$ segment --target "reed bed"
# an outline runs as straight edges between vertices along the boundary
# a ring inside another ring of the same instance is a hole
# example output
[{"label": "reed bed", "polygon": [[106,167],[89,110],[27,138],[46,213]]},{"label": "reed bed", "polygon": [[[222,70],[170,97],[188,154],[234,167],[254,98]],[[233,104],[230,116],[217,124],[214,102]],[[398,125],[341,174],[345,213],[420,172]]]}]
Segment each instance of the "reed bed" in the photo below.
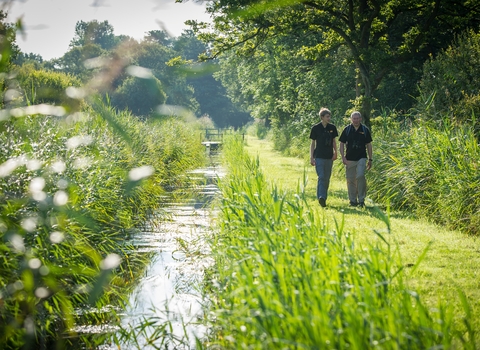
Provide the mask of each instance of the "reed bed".
[{"label": "reed bed", "polygon": [[448,117],[435,122],[420,122],[412,127],[401,127],[392,123],[389,129],[379,133],[375,141],[375,166],[372,170],[369,193],[373,200],[384,205],[389,203],[392,208],[406,210],[436,223],[474,235],[480,234],[480,143],[473,127],[467,124],[457,125]]},{"label": "reed bed", "polygon": [[61,117],[41,114],[34,114],[17,117],[8,116],[9,110],[3,111],[0,127],[0,236],[0,342],[5,349],[46,349],[73,346],[90,348],[103,343],[120,319],[118,314],[128,299],[128,294],[135,284],[135,278],[145,266],[149,256],[136,254],[128,241],[161,204],[164,193],[181,182],[187,181],[186,170],[198,167],[204,160],[204,151],[197,141],[199,130],[177,118],[142,121],[126,112],[118,112],[98,100],[84,112]]},{"label": "reed bed", "polygon": [[[335,221],[335,227],[329,227],[324,217],[319,216],[318,211],[312,210],[300,184],[295,192],[284,191],[266,181],[259,167],[259,161],[248,157],[240,140],[231,139],[222,147],[228,176],[220,182],[222,198],[219,204],[218,231],[212,238],[211,249],[215,263],[210,273],[206,289],[207,297],[211,302],[208,317],[211,322],[211,333],[205,347],[228,349],[363,349],[377,348],[386,349],[415,349],[464,347],[474,349],[474,334],[472,330],[460,331],[455,326],[451,307],[439,302],[435,309],[427,308],[420,294],[408,288],[399,252],[390,236],[390,224],[388,216],[378,213],[382,218],[385,228],[373,230],[377,239],[361,244],[356,242],[354,234],[345,231],[343,221]],[[422,259],[423,254],[412,268],[416,268]],[[465,313],[470,312],[465,302]]]}]

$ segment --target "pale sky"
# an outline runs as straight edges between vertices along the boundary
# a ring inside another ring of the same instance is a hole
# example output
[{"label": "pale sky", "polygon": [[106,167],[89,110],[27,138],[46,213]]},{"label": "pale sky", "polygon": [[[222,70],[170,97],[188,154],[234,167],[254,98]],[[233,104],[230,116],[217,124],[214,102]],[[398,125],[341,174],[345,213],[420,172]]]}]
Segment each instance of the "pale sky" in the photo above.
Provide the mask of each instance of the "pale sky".
[{"label": "pale sky", "polygon": [[210,21],[209,17],[205,12],[205,5],[191,0],[185,3],[175,3],[175,0],[0,0],[0,8],[9,13],[7,22],[14,22],[21,17],[25,30],[25,37],[17,33],[17,44],[24,53],[33,53],[41,55],[45,60],[61,57],[68,49],[68,45],[74,36],[76,23],[81,20],[87,22],[93,20],[101,22],[106,20],[113,26],[115,35],[127,35],[138,40],[142,39],[147,31],[163,29],[176,38],[187,28],[183,23],[188,20]]}]

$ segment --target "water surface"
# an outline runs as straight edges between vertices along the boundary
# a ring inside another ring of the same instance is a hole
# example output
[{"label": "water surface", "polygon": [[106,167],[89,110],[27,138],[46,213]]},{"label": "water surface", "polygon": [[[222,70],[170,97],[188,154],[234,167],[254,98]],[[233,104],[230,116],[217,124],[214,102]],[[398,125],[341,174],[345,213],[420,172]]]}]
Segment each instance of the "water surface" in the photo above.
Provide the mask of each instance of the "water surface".
[{"label": "water surface", "polygon": [[125,328],[137,327],[147,319],[156,324],[145,331],[136,330],[135,335],[138,339],[138,344],[130,348],[135,348],[147,344],[147,338],[162,329],[164,335],[155,344],[171,344],[168,348],[183,349],[194,349],[196,336],[201,339],[207,330],[201,322],[203,318],[202,295],[199,289],[205,270],[211,263],[205,238],[211,229],[212,211],[209,204],[218,192],[217,179],[223,176],[223,170],[213,162],[209,167],[198,169],[190,174],[197,179],[191,188],[184,189],[193,196],[187,196],[184,200],[168,202],[162,209],[162,217],[166,215],[170,219],[155,225],[148,225],[132,241],[138,252],[153,252],[153,258],[143,276],[139,276],[139,283],[130,298],[130,306],[127,310],[122,323]]}]

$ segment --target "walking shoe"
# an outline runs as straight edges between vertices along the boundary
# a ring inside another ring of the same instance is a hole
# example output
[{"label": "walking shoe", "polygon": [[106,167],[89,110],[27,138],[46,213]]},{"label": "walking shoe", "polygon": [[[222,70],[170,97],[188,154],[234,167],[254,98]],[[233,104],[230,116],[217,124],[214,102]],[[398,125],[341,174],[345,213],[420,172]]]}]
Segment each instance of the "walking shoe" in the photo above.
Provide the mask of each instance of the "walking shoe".
[{"label": "walking shoe", "polygon": [[365,203],[364,202],[360,202],[358,205],[358,206],[363,208],[364,206],[365,208]]},{"label": "walking shoe", "polygon": [[358,203],[356,202],[352,202],[352,201],[348,204],[353,207],[354,207],[358,206]]},{"label": "walking shoe", "polygon": [[326,200],[324,198],[320,197],[318,200],[320,205],[323,207],[326,207]]}]

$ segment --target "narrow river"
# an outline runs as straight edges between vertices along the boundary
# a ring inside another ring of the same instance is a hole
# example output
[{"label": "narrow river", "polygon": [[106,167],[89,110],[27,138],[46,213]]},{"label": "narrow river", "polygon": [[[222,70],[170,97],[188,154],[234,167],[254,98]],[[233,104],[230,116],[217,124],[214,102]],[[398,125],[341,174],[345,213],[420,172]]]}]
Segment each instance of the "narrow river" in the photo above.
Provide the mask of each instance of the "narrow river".
[{"label": "narrow river", "polygon": [[[162,209],[170,219],[148,228],[135,237],[133,244],[139,252],[154,252],[154,257],[130,298],[130,305],[122,322],[124,327],[131,330],[130,337],[136,338],[134,344],[129,344],[124,348],[133,349],[157,348],[168,349],[195,349],[196,336],[201,339],[207,331],[200,321],[203,317],[203,312],[201,290],[196,289],[202,281],[204,271],[210,263],[207,244],[204,239],[209,230],[213,213],[209,205],[218,192],[217,180],[224,175],[222,169],[218,166],[217,157],[211,156],[209,166],[190,173],[196,180],[192,188],[187,188],[185,192],[193,194],[178,202],[171,201]],[[140,325],[147,320],[154,324],[144,329]],[[154,345],[145,346],[154,338]],[[189,250],[183,249],[186,245]]]}]

